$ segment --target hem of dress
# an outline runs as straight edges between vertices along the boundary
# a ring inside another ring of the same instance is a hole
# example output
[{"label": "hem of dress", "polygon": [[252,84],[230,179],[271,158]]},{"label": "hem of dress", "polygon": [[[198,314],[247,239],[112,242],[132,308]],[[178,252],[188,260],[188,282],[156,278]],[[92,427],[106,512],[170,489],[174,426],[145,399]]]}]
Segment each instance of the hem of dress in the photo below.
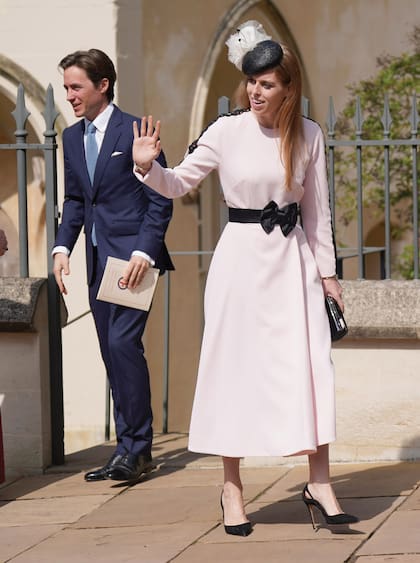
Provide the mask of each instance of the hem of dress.
[{"label": "hem of dress", "polygon": [[205,450],[201,448],[191,447],[188,443],[187,450],[194,453],[224,457],[240,458],[251,457],[292,457],[306,455],[314,455],[319,447],[333,443],[336,439],[335,435],[331,439],[323,441],[313,447],[304,448],[296,452],[286,453],[270,453],[266,452],[254,453],[244,453],[238,454],[237,452],[233,453],[227,453],[224,451],[211,448],[213,451]]}]

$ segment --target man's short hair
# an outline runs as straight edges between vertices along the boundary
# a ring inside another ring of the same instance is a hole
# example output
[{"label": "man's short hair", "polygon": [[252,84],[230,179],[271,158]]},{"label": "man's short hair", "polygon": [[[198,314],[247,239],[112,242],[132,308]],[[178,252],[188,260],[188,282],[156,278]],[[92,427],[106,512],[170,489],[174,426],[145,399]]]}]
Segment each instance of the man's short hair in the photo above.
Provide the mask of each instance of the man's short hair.
[{"label": "man's short hair", "polygon": [[114,65],[110,58],[102,51],[98,49],[90,49],[87,51],[80,50],[65,56],[60,62],[58,66],[64,70],[72,66],[76,66],[84,70],[89,78],[95,86],[98,86],[103,78],[107,78],[109,82],[109,86],[106,95],[110,103],[114,97],[114,87],[117,77]]}]

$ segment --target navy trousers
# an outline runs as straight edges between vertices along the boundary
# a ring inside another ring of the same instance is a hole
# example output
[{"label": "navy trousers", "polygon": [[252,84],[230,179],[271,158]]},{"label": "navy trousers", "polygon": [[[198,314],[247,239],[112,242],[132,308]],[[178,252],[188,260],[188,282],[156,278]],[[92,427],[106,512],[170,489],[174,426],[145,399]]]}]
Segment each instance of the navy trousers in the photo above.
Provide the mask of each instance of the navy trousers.
[{"label": "navy trousers", "polygon": [[105,365],[111,388],[114,406],[114,416],[117,440],[116,453],[122,454],[129,453],[149,456],[151,452],[153,434],[150,384],[149,373],[142,342],[148,312],[100,301],[96,297],[103,273],[103,268],[95,255],[95,270],[94,281],[89,287],[89,300],[97,331],[102,357]]}]

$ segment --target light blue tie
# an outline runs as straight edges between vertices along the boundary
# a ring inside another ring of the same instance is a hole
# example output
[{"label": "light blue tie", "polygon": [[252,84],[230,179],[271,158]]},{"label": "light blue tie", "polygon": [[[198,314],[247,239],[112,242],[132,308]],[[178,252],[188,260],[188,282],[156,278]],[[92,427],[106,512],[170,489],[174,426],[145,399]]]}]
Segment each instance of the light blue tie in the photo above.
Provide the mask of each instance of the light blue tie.
[{"label": "light blue tie", "polygon": [[[87,128],[86,145],[86,159],[87,167],[92,186],[93,182],[96,164],[98,156],[98,148],[95,136],[96,128],[94,124],[90,122]],[[92,245],[97,246],[96,234],[95,229],[95,224],[93,224],[92,229],[91,235]]]},{"label": "light blue tie", "polygon": [[96,164],[98,156],[98,149],[96,139],[95,137],[96,129],[95,125],[91,122],[90,122],[87,128],[86,147],[86,159],[89,176],[93,186],[93,181]]}]

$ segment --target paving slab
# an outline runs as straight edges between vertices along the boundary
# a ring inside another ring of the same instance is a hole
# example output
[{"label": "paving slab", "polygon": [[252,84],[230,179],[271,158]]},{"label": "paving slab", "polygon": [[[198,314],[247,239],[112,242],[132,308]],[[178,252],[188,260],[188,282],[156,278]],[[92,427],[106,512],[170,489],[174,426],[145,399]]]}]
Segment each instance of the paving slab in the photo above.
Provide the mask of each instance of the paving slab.
[{"label": "paving slab", "polygon": [[400,555],[391,555],[365,556],[357,557],[353,561],[356,563],[420,563],[420,554],[402,554]]},{"label": "paving slab", "polygon": [[364,544],[360,548],[357,552],[357,555],[382,555],[415,554],[420,554],[420,511],[414,510],[397,510],[386,520],[379,530]]},{"label": "paving slab", "polygon": [[[44,472],[49,474],[85,472],[95,468],[102,467],[115,451],[116,444],[114,440],[113,440],[79,451],[66,454],[64,465],[53,465]],[[186,449],[188,438],[186,434],[157,434],[154,438],[153,449],[152,453],[155,458],[157,457],[168,464],[172,456],[175,464],[178,459],[182,466],[182,459],[190,459],[189,453]],[[191,454],[192,459],[195,460],[198,454]]]},{"label": "paving slab", "polygon": [[[98,495],[115,495],[120,493],[122,489],[117,489],[113,488],[113,482],[108,480],[95,482],[86,483],[83,473],[71,474],[63,473],[65,474],[50,474],[33,476],[22,478],[1,489],[0,490],[0,501],[8,501],[18,499],[22,500],[46,498],[53,498],[77,496]],[[123,486],[127,489],[127,484]]]},{"label": "paving slab", "polygon": [[180,468],[187,467],[205,468],[222,467],[222,461],[220,456],[215,456],[195,453],[187,450],[188,439],[188,435],[172,435],[165,440],[155,440],[152,451],[152,455],[155,462],[159,467],[163,468],[180,467]]},{"label": "paving slab", "polygon": [[165,444],[172,442],[175,443],[179,443],[182,441],[186,449],[188,441],[188,434],[184,432],[170,432],[165,434],[163,433],[154,434],[153,441],[153,447],[160,445]]},{"label": "paving slab", "polygon": [[[222,468],[200,469],[193,467],[188,467],[182,469],[176,468],[160,469],[149,474],[144,481],[131,487],[131,490],[142,489],[149,489],[175,487],[204,486],[223,486],[223,472]],[[266,468],[262,469],[244,468],[241,471],[241,476],[244,487],[251,484],[261,485],[262,490],[272,485],[289,470],[285,468]]]},{"label": "paving slab", "polygon": [[[338,498],[359,498],[390,495],[391,496],[405,496],[413,492],[418,485],[420,474],[420,463],[401,462],[391,462],[380,464],[343,464],[333,465],[331,469],[331,480]],[[308,479],[308,467],[299,465],[286,472],[271,488],[266,491],[260,500],[265,502],[281,500],[295,500],[301,497],[302,490]]]},{"label": "paving slab", "polygon": [[35,546],[62,529],[62,525],[32,525],[30,526],[26,526],[0,527],[0,561],[4,562],[34,546]]},{"label": "paving slab", "polygon": [[66,529],[13,559],[13,563],[85,563],[89,562],[112,563],[163,563],[171,560],[203,534],[207,529],[207,525],[203,523],[191,523],[185,524],[161,525],[140,527],[136,526],[100,529]]},{"label": "paving slab", "polygon": [[239,538],[231,543],[213,544],[197,543],[190,547],[172,561],[176,563],[213,563],[217,561],[221,563],[328,563],[342,563],[350,557],[355,547],[355,542],[351,540],[333,541],[324,540],[310,541],[279,541],[266,543],[262,542],[241,542]]},{"label": "paving slab", "polygon": [[343,509],[360,517],[361,522],[351,526],[326,527],[319,512],[315,511],[318,527],[313,531],[306,508],[301,499],[301,491],[308,478],[308,465],[298,460],[287,460],[280,465],[258,464],[253,468],[250,459],[245,459],[241,469],[247,513],[254,525],[254,532],[246,538],[225,535],[219,501],[223,478],[221,458],[214,456],[204,456],[186,451],[188,437],[184,434],[156,435],[153,451],[157,469],[134,485],[112,481],[84,482],[84,472],[102,465],[114,451],[115,444],[111,442],[66,456],[66,465],[49,469],[45,474],[11,481],[0,488],[0,560],[12,563],[122,563],[126,562],[157,563],[204,563],[208,561],[252,563],[376,563],[420,563],[420,462],[337,464],[331,466],[332,481]]},{"label": "paving slab", "polygon": [[403,510],[420,510],[420,487],[413,491],[413,492],[401,508]]},{"label": "paving slab", "polygon": [[[111,502],[103,505],[97,510],[92,511],[86,516],[75,522],[74,527],[83,528],[130,526],[168,524],[183,522],[207,522],[214,525],[222,517],[219,502],[221,489],[217,487],[184,487],[166,489],[164,495],[160,489],[136,489],[114,498]],[[256,495],[259,486],[250,486],[247,491],[251,495]]]},{"label": "paving slab", "polygon": [[280,500],[287,500],[291,501],[300,499],[303,488],[308,479],[308,466],[297,466],[295,467],[291,467],[280,476],[276,483],[265,491],[262,492],[258,500],[262,502],[276,502]]},{"label": "paving slab", "polygon": [[420,466],[419,462],[383,462],[381,463],[339,464],[333,464],[331,472],[334,489],[339,497],[366,497],[390,495],[391,496],[400,496],[410,494],[419,485],[420,479]]},{"label": "paving slab", "polygon": [[115,441],[111,441],[105,443],[72,453],[65,456],[65,463],[61,465],[55,465],[46,469],[45,473],[48,474],[85,472],[97,467],[101,467],[112,455],[115,449]]},{"label": "paving slab", "polygon": [[24,500],[18,500],[11,502],[0,502],[0,527],[20,526],[50,524],[63,524],[72,523],[94,510],[108,501],[111,497],[107,495],[90,495],[79,497],[55,498]]},{"label": "paving slab", "polygon": [[[354,539],[361,543],[375,530],[402,501],[398,496],[392,503],[389,499],[377,498],[363,500],[363,506],[358,499],[350,501],[349,508],[353,509],[359,508],[360,522],[352,525],[334,526],[327,526],[319,513],[315,514],[317,526],[314,532],[306,507],[302,501],[292,501],[266,504],[253,502],[246,507],[248,517],[254,525],[254,532],[243,540],[252,542],[257,541],[267,542],[283,540],[344,539]],[[230,540],[229,536],[225,534],[222,525],[205,536],[202,541],[206,543],[218,542],[222,543]],[[351,512],[356,514],[356,509]]]}]

